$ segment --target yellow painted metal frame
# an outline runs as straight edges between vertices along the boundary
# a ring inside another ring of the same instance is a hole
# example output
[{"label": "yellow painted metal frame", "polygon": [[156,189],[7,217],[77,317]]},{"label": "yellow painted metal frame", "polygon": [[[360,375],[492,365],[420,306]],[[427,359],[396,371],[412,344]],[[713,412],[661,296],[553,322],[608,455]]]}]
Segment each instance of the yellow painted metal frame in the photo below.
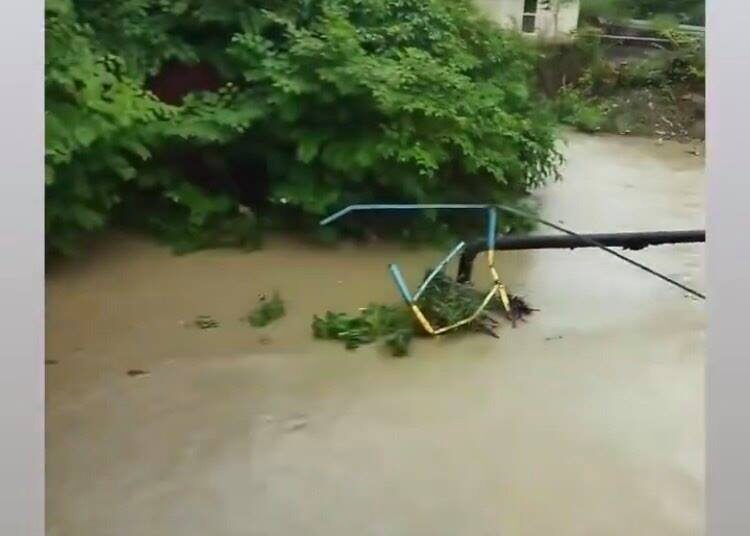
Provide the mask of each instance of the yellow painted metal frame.
[{"label": "yellow painted metal frame", "polygon": [[390,264],[390,269],[400,293],[419,323],[428,334],[435,336],[442,334],[465,325],[476,319],[488,305],[493,296],[498,296],[508,316],[512,318],[510,300],[505,287],[501,282],[494,264],[498,205],[478,204],[368,204],[364,205],[351,205],[322,220],[320,225],[326,225],[355,210],[412,210],[435,209],[487,209],[488,217],[487,236],[488,266],[494,282],[492,287],[486,295],[477,309],[468,317],[445,327],[435,328],[428,320],[417,304],[419,297],[430,281],[464,245],[463,241],[439,264],[427,278],[413,297],[409,291],[397,266]]},{"label": "yellow painted metal frame", "polygon": [[486,295],[478,308],[469,316],[450,325],[439,328],[435,328],[427,319],[419,307],[416,303],[411,303],[410,306],[412,312],[420,324],[427,333],[433,336],[440,335],[453,330],[470,323],[476,319],[488,305],[495,295],[499,298],[506,312],[510,316],[511,312],[510,305],[510,301],[505,286],[500,281],[499,275],[494,264],[494,249],[490,249],[488,253],[488,267],[493,277],[494,283],[492,287]]}]

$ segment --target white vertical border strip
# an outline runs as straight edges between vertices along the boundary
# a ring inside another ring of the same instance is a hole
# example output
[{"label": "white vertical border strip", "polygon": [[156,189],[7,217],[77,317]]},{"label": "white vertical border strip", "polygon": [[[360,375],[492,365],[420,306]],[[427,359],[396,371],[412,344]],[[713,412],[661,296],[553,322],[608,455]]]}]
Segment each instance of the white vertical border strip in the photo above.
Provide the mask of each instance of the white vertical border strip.
[{"label": "white vertical border strip", "polygon": [[708,300],[707,413],[707,515],[709,536],[750,536],[750,346],[747,339],[750,329],[748,310],[750,299],[750,3],[733,0],[707,0],[707,102],[708,209],[707,222]]},{"label": "white vertical border strip", "polygon": [[43,0],[4,0],[0,5],[0,185],[0,363],[3,367],[0,371],[0,534],[10,536],[40,536],[44,534],[44,298],[44,170],[43,166],[44,122]]}]

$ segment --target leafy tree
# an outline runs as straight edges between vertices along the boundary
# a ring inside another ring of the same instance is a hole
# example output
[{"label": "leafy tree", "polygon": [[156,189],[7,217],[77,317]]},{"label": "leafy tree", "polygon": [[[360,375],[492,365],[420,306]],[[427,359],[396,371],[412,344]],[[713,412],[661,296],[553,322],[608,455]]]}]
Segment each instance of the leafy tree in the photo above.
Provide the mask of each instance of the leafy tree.
[{"label": "leafy tree", "polygon": [[[184,251],[217,243],[253,245],[257,229],[237,197],[201,184],[173,162],[190,151],[217,163],[211,169],[237,192],[265,189],[265,219],[306,222],[346,203],[382,200],[407,202],[518,199],[556,173],[561,158],[556,149],[553,121],[536,96],[532,81],[535,57],[528,46],[480,17],[469,0],[66,0],[47,0],[47,232],[50,251],[69,252],[83,233],[102,228],[115,218],[148,228]],[[167,66],[209,64],[216,68],[222,89],[214,92],[194,92],[169,105],[145,90]],[[434,231],[438,216],[428,213],[423,221]],[[260,163],[261,172],[236,172],[254,168],[248,162]]]},{"label": "leafy tree", "polygon": [[81,232],[99,229],[106,224],[110,214],[121,199],[121,186],[137,176],[136,161],[149,158],[155,139],[154,125],[161,118],[173,115],[173,111],[144,91],[139,82],[126,74],[122,59],[96,46],[91,28],[78,22],[73,4],[68,0],[56,0],[46,5],[46,169],[47,197],[46,220],[48,250],[70,252]]}]

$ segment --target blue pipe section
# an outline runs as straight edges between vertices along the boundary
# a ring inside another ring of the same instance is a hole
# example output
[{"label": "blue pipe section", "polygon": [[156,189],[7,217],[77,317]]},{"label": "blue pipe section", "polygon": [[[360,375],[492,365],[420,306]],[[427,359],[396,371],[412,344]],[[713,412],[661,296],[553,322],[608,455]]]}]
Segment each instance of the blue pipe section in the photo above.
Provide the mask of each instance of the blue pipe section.
[{"label": "blue pipe section", "polygon": [[389,264],[389,270],[403,299],[408,303],[406,304],[412,305],[414,301],[407,287],[404,279],[397,265],[393,264]]},{"label": "blue pipe section", "polygon": [[445,266],[448,262],[464,248],[466,242],[462,241],[437,265],[423,282],[414,295],[413,299],[415,303],[432,280]]},{"label": "blue pipe section", "polygon": [[327,217],[320,222],[321,226],[326,225],[336,220],[353,211],[368,210],[414,210],[437,209],[485,209],[494,205],[482,204],[363,204],[359,205],[351,205]]},{"label": "blue pipe section", "polygon": [[494,250],[495,242],[496,238],[497,220],[497,209],[493,207],[488,209],[488,215],[487,238],[487,244],[488,250]]}]

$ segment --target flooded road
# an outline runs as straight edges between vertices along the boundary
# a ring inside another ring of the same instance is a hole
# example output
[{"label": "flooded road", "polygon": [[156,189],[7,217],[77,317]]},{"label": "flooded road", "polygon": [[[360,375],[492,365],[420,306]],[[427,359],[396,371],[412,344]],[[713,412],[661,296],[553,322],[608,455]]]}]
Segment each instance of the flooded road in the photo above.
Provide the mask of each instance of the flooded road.
[{"label": "flooded road", "polygon": [[[409,359],[391,359],[375,346],[348,352],[340,345],[311,340],[312,314],[399,300],[385,271],[388,262],[398,261],[411,283],[443,252],[406,250],[390,245],[323,249],[277,237],[260,252],[209,251],[178,258],[146,240],[114,236],[83,260],[57,267],[48,277],[47,328],[47,371],[47,534],[65,536],[258,536],[262,535],[597,536],[696,536],[703,535],[705,304],[615,258],[594,250],[500,253],[499,268],[510,289],[540,309],[525,325],[501,328],[499,340],[478,336],[416,341]],[[691,147],[634,139],[571,135],[564,181],[540,191],[545,217],[582,232],[601,232],[703,228],[704,184],[703,160],[685,152]],[[628,254],[700,290],[704,289],[704,246],[680,244]],[[241,321],[260,295],[279,289],[287,302],[288,316],[265,329],[252,329]],[[184,324],[202,313],[215,317],[222,325],[214,330],[187,329]],[[128,369],[148,370],[148,375],[129,377]],[[477,264],[476,282],[486,282]]]}]

